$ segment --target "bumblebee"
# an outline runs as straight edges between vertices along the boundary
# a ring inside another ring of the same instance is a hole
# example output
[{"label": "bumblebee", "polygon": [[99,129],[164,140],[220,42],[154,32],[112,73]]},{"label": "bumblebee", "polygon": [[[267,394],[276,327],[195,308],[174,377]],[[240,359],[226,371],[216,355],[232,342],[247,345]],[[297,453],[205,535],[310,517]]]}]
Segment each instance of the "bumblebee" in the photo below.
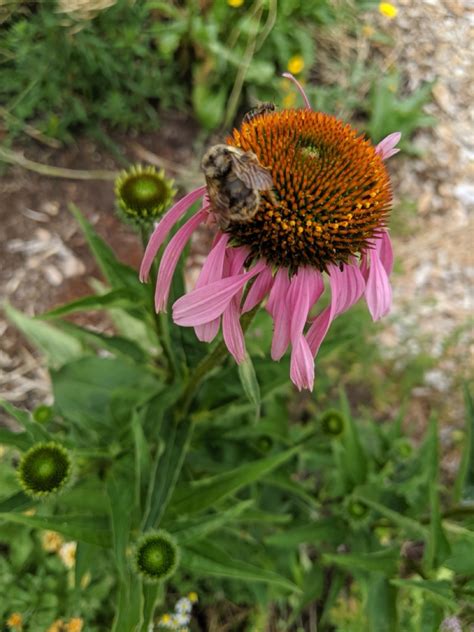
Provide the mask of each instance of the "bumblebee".
[{"label": "bumblebee", "polygon": [[201,164],[206,180],[209,199],[218,224],[222,231],[227,229],[232,222],[244,222],[249,221],[256,215],[260,202],[260,191],[270,191],[273,187],[273,182],[270,172],[260,164],[256,155],[251,151],[244,151],[239,148],[223,144],[219,144],[211,147],[204,156]]}]

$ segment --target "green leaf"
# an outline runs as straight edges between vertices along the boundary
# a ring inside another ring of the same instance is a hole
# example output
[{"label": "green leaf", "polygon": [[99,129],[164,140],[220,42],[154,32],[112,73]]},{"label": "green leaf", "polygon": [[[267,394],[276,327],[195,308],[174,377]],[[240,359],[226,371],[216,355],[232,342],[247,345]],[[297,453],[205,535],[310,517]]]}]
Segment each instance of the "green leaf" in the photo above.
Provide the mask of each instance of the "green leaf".
[{"label": "green leaf", "polygon": [[25,336],[30,341],[46,356],[48,364],[54,367],[58,367],[66,363],[83,355],[83,349],[81,344],[72,336],[47,323],[29,317],[18,311],[6,302],[4,308],[6,314],[9,319]]},{"label": "green leaf", "polygon": [[111,546],[111,535],[106,517],[96,516],[66,515],[42,516],[30,516],[23,514],[2,512],[0,515],[0,520],[21,524],[38,529],[53,530],[58,532],[70,539],[81,541],[103,547],[107,547]]},{"label": "green leaf", "polygon": [[246,353],[245,359],[242,363],[238,365],[238,371],[240,380],[244,391],[249,401],[255,405],[257,420],[260,414],[261,399],[260,394],[260,389],[255,370],[251,357]]},{"label": "green leaf", "polygon": [[346,536],[344,523],[336,518],[323,518],[313,523],[287,529],[279,533],[272,534],[265,539],[265,543],[269,545],[284,548],[294,549],[303,543],[319,545],[322,542],[328,542],[334,544],[339,544],[345,541]]},{"label": "green leaf", "polygon": [[[264,569],[244,561],[235,559],[226,552],[216,546],[211,541],[207,540],[195,546],[187,546],[182,549],[181,567],[198,576],[213,576],[229,578],[247,582],[261,582],[276,585],[292,592],[299,590],[297,586],[281,575]],[[250,559],[255,556],[251,548],[245,558]]]},{"label": "green leaf", "polygon": [[368,583],[367,614],[369,625],[369,632],[398,632],[396,599],[397,601],[397,590],[387,579],[377,573],[369,578]]},{"label": "green leaf", "polygon": [[125,288],[121,288],[102,294],[88,296],[68,303],[53,309],[41,315],[41,319],[55,318],[80,311],[88,311],[101,310],[113,307],[131,308],[136,307],[137,298],[135,293]]},{"label": "green leaf", "polygon": [[127,569],[127,562],[126,553],[133,517],[136,512],[134,465],[132,458],[127,458],[123,460],[115,463],[108,477],[106,487],[110,507],[111,525],[115,562],[122,581],[126,581]]},{"label": "green leaf", "polygon": [[211,477],[189,482],[178,487],[169,510],[173,514],[183,514],[190,515],[213,506],[218,502],[235,493],[243,487],[260,479],[268,473],[281,465],[295,455],[299,447],[295,447],[278,454],[246,464],[234,469]]},{"label": "green leaf", "polygon": [[465,408],[466,425],[465,430],[465,438],[463,442],[463,450],[459,469],[454,486],[454,502],[458,503],[462,501],[474,501],[474,403],[472,395],[467,384],[464,385]]},{"label": "green leaf", "polygon": [[190,544],[202,539],[214,532],[220,529],[225,525],[234,521],[247,511],[248,508],[253,505],[254,500],[249,500],[238,503],[229,509],[220,511],[216,514],[187,520],[180,520],[169,523],[164,523],[163,526],[176,537],[180,545]]},{"label": "green leaf", "polygon": [[406,587],[411,589],[418,590],[425,594],[429,599],[440,606],[449,608],[453,610],[457,608],[456,600],[449,581],[441,580],[436,581],[434,580],[397,579],[392,579],[389,583],[399,587]]},{"label": "green leaf", "polygon": [[352,417],[348,400],[345,392],[341,390],[340,396],[341,400],[341,406],[346,420],[345,431],[342,437],[342,443],[344,447],[345,455],[344,464],[345,462],[345,469],[353,484],[358,485],[362,484],[366,481],[368,459],[360,442],[358,429]]},{"label": "green leaf", "polygon": [[354,498],[362,501],[370,507],[378,512],[387,518],[392,522],[397,525],[409,534],[427,539],[428,535],[428,530],[414,519],[409,518],[358,492],[354,494]]},{"label": "green leaf", "polygon": [[194,426],[193,422],[187,419],[178,424],[171,414],[166,414],[161,430],[161,436],[165,442],[165,448],[162,454],[158,453],[152,466],[152,473],[148,492],[147,503],[143,526],[143,531],[157,527],[167,507],[176,485],[184,460],[189,448]]},{"label": "green leaf", "polygon": [[12,446],[17,448],[22,451],[27,450],[35,443],[30,436],[25,432],[19,432],[19,433],[8,430],[4,428],[0,428],[0,444]]},{"label": "green leaf", "polygon": [[438,568],[449,556],[451,552],[451,548],[446,536],[442,525],[437,478],[431,483],[430,490],[431,520],[430,525],[430,537],[428,541],[428,546],[426,550],[426,559],[430,569]]},{"label": "green leaf", "polygon": [[[19,448],[22,449],[28,449],[34,442],[47,441],[53,438],[42,425],[34,421],[29,413],[14,406],[5,400],[0,399],[0,406],[26,430],[26,433],[19,433],[17,436],[21,442],[25,444],[25,448]],[[26,441],[30,442],[28,446],[26,446]],[[4,430],[5,433],[10,431]],[[10,433],[14,436],[14,433]]]},{"label": "green leaf", "polygon": [[96,350],[106,350],[116,356],[123,356],[139,364],[146,364],[149,358],[146,352],[135,342],[125,337],[105,334],[86,329],[74,323],[64,321],[60,321],[56,323],[60,329],[73,336],[86,345],[91,347]]},{"label": "green leaf", "polygon": [[133,410],[163,388],[147,370],[140,366],[113,358],[86,357],[66,365],[59,370],[51,372],[56,406],[63,416],[85,430],[98,430],[110,434],[110,424],[117,424],[117,416],[112,409],[114,401],[118,404],[120,399],[120,413],[125,423],[127,415],[132,416]]},{"label": "green leaf", "polygon": [[194,110],[199,121],[205,129],[210,130],[215,129],[221,122],[224,115],[227,91],[224,85],[218,88],[210,85],[203,80],[195,80],[192,95],[192,101]]},{"label": "green leaf", "polygon": [[20,491],[0,501],[0,512],[4,512],[4,513],[12,511],[27,509],[36,503],[28,496],[24,492]]},{"label": "green leaf", "polygon": [[360,570],[370,572],[380,572],[387,576],[395,574],[398,568],[399,552],[399,548],[392,548],[364,554],[323,554],[323,561],[327,563],[333,564],[351,571],[356,570]]},{"label": "green leaf", "polygon": [[119,581],[119,591],[116,614],[113,624],[112,632],[128,632],[137,630],[142,617],[143,602],[142,585],[142,581],[134,575],[128,573],[126,578]]},{"label": "green leaf", "polygon": [[103,275],[113,288],[121,288],[126,287],[135,291],[136,294],[144,295],[144,290],[138,279],[138,275],[136,271],[117,260],[112,250],[98,234],[90,223],[86,219],[78,208],[74,204],[70,204],[69,208],[80,225],[91,250]]}]

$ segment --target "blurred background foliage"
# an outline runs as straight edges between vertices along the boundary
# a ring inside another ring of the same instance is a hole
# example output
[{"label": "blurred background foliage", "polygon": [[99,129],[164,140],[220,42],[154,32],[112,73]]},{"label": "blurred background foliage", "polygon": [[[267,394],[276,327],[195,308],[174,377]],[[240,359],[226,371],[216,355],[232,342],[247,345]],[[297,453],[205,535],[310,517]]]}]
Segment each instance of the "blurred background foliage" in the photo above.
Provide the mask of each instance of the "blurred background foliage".
[{"label": "blurred background foliage", "polygon": [[[408,97],[404,94],[399,75],[384,76],[374,55],[362,61],[357,54],[345,59],[334,49],[335,29],[353,37],[361,34],[363,12],[377,7],[377,2],[350,0],[303,2],[299,0],[256,0],[252,2],[195,0],[168,2],[156,0],[64,0],[37,3],[14,0],[1,6],[0,49],[1,76],[0,89],[1,115],[9,135],[18,135],[28,122],[48,136],[70,142],[77,132],[95,133],[103,125],[109,130],[136,131],[153,129],[159,126],[161,112],[167,109],[193,111],[203,129],[229,128],[237,113],[262,100],[280,101],[281,90],[286,91],[283,107],[296,106],[296,95],[280,77],[282,72],[290,71],[302,78],[319,109],[358,121],[376,141],[394,129],[399,129],[407,140],[413,129],[433,122],[422,113],[422,106],[430,96],[429,84]],[[380,45],[390,45],[389,37],[379,34]],[[321,66],[331,71],[333,77],[321,76]]]}]

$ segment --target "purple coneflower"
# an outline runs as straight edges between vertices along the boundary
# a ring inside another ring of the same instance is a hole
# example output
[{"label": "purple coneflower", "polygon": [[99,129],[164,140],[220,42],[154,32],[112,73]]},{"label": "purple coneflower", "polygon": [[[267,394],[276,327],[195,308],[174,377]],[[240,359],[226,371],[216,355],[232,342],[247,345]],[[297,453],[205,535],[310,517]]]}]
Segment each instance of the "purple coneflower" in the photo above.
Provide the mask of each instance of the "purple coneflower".
[{"label": "purple coneflower", "polygon": [[[390,181],[383,161],[399,151],[396,147],[401,135],[395,131],[375,146],[347,124],[330,115],[313,111],[301,86],[290,74],[284,74],[295,82],[305,101],[306,108],[268,112],[245,121],[227,140],[228,144],[256,154],[260,163],[271,172],[274,185],[272,193],[263,191],[257,213],[251,220],[231,223],[225,232],[217,231],[213,245],[193,290],[177,300],[172,307],[175,324],[194,328],[199,340],[209,342],[215,338],[221,326],[226,347],[239,364],[245,359],[244,337],[240,322],[240,316],[264,301],[274,323],[271,358],[279,361],[291,343],[291,379],[299,389],[312,389],[314,381],[314,359],[333,320],[364,296],[374,321],[387,314],[391,306],[391,289],[389,278],[394,260],[386,224],[392,201]],[[175,234],[164,251],[159,268],[155,297],[156,311],[165,311],[173,273],[185,245],[198,226],[214,216],[203,185],[186,195],[169,210],[156,227],[147,246],[140,270],[140,281],[147,280],[152,261],[171,230],[194,202],[203,198],[202,207]],[[331,295],[330,304],[311,320],[309,314],[324,291],[324,274],[328,278]]]}]

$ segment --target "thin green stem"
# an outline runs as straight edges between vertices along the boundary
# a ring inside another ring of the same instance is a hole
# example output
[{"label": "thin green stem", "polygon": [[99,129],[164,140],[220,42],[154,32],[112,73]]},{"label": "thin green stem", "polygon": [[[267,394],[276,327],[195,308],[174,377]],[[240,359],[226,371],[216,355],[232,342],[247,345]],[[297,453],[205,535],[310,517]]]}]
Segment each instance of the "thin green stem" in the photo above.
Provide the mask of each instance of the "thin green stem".
[{"label": "thin green stem", "polygon": [[[176,369],[169,339],[168,331],[167,333],[164,320],[156,311],[155,307],[154,294],[157,278],[157,266],[155,262],[150,269],[150,308],[157,337],[166,360],[168,371],[168,382],[172,382],[174,378]],[[145,250],[150,236],[148,229],[145,225],[140,225],[140,234],[144,250]]]},{"label": "thin green stem", "polygon": [[[225,343],[221,341],[198,365],[192,374],[189,381],[186,386],[181,397],[181,405],[178,404],[177,420],[180,421],[187,415],[191,404],[201,384],[214,368],[218,366],[226,357],[228,353]],[[243,316],[242,321],[242,328],[244,335],[250,325],[259,307],[258,304],[255,308]]]}]

